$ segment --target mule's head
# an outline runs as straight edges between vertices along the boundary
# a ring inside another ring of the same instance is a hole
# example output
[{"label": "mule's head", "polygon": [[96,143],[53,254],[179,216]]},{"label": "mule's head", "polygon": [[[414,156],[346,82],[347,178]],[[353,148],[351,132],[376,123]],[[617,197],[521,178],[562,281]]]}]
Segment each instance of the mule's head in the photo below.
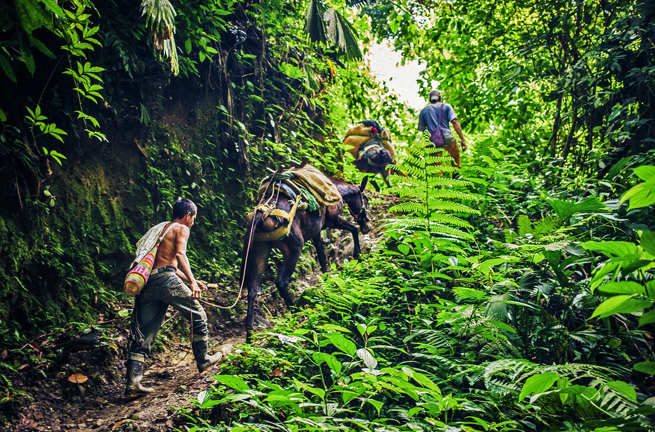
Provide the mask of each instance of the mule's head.
[{"label": "mule's head", "polygon": [[359,188],[359,192],[356,199],[353,201],[353,205],[348,204],[359,227],[362,234],[366,234],[370,232],[372,228],[367,214],[367,210],[369,206],[368,197],[365,193],[365,188],[369,178],[365,176]]},{"label": "mule's head", "polygon": [[377,152],[372,155],[368,158],[368,163],[383,170],[389,165],[393,165],[393,161],[392,157],[390,153],[386,148],[380,147]]}]

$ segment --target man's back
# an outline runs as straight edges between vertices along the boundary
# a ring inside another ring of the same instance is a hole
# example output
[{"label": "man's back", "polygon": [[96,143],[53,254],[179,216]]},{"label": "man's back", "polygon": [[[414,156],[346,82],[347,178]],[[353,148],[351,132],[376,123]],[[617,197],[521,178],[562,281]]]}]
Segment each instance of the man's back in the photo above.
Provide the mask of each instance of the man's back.
[{"label": "man's back", "polygon": [[[153,268],[156,268],[168,266],[178,269],[178,264],[177,255],[180,253],[185,253],[190,231],[188,227],[178,223],[176,223],[165,236],[159,246]],[[164,228],[164,233],[170,226],[170,224]]]},{"label": "man's back", "polygon": [[[440,124],[442,129],[446,130],[450,130],[450,122],[457,118],[457,117],[452,106],[446,103],[439,103],[441,102],[429,105],[422,109],[419,116],[419,130],[422,131],[427,129],[430,132],[435,129]],[[439,123],[440,111],[441,109],[441,123]]]}]

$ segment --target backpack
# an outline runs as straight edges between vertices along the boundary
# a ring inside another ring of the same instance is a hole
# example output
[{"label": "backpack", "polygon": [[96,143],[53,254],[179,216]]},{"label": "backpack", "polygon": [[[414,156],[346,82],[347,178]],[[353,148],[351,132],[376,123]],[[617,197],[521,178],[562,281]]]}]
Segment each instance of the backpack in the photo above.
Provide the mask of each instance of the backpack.
[{"label": "backpack", "polygon": [[145,257],[143,257],[133,269],[128,273],[124,282],[124,294],[129,297],[136,297],[144,287],[148,280],[154,264],[159,245],[163,239],[168,233],[177,223],[172,223],[159,238],[156,244]]},{"label": "backpack", "polygon": [[431,131],[430,140],[436,148],[444,148],[446,140],[444,134],[444,132],[441,126],[441,119],[443,111],[444,104],[442,103],[439,109],[439,118],[437,128]]}]

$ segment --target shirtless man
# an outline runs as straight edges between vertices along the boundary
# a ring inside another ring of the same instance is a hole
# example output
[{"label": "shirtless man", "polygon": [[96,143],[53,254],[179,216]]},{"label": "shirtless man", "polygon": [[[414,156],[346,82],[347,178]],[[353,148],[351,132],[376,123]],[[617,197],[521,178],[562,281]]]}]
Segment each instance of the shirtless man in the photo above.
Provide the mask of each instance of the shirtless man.
[{"label": "shirtless man", "polygon": [[206,287],[195,279],[192,273],[186,251],[191,227],[194,223],[197,213],[197,208],[193,202],[187,199],[179,199],[173,207],[173,220],[164,226],[161,232],[164,236],[160,243],[150,277],[136,300],[132,316],[131,333],[130,337],[131,341],[127,364],[127,383],[125,395],[131,397],[154,392],[154,388],[142,386],[141,381],[143,377],[145,359],[148,357],[169,305],[178,310],[183,317],[190,321],[192,334],[192,349],[199,371],[203,372],[223,357],[220,352],[212,356],[208,356],[208,339],[207,316],[198,300]]}]

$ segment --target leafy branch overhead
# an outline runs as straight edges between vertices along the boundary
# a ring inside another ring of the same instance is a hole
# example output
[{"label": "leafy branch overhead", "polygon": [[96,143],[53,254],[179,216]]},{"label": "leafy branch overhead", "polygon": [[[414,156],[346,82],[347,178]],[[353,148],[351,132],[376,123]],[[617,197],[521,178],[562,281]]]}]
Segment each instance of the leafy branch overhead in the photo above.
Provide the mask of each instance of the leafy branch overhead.
[{"label": "leafy branch overhead", "polygon": [[312,42],[322,44],[334,49],[347,60],[361,60],[363,56],[358,43],[358,36],[356,31],[347,19],[333,7],[326,8],[325,3],[320,0],[310,0],[305,13],[305,30],[309,35]]},{"label": "leafy branch overhead", "polygon": [[141,4],[142,16],[146,15],[146,26],[150,29],[155,49],[162,52],[164,57],[170,59],[171,72],[176,76],[179,72],[179,63],[175,38],[176,27],[175,22],[176,11],[169,0],[143,0]]}]

